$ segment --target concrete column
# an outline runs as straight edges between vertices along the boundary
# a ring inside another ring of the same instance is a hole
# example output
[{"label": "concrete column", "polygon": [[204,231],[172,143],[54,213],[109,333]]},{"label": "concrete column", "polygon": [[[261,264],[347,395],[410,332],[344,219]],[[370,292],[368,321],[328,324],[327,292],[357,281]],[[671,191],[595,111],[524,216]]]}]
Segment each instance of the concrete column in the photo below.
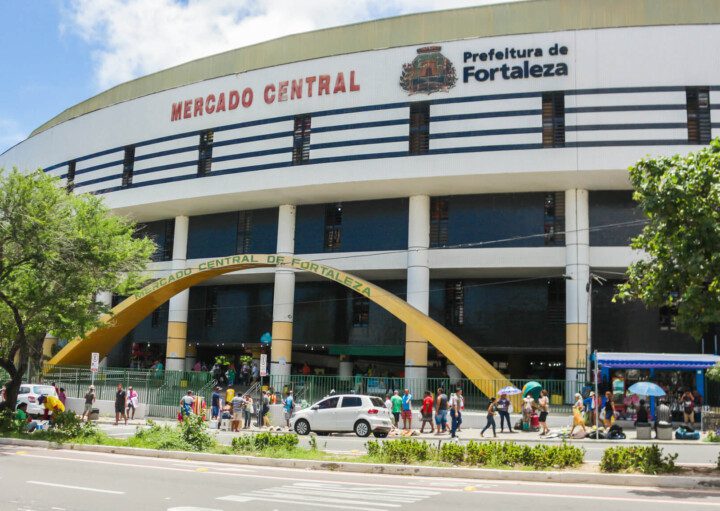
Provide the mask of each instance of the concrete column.
[{"label": "concrete column", "polygon": [[344,381],[348,381],[352,380],[353,374],[353,362],[350,360],[342,360],[342,358],[339,362],[338,371],[339,380],[340,379]]},{"label": "concrete column", "polygon": [[[430,197],[425,195],[410,196],[409,204],[407,279],[407,302],[423,313],[428,314],[429,308],[429,271],[428,252],[430,237]],[[427,341],[410,327],[406,326],[405,362],[405,376],[408,381],[406,385],[414,387],[411,390],[417,399],[425,389],[424,381],[427,377],[428,354]]]},{"label": "concrete column", "polygon": [[[172,297],[169,302],[166,360],[165,366],[166,370],[183,371],[185,367],[185,362],[187,338],[187,324],[189,301],[189,289]],[[172,270],[184,269],[186,265],[189,220],[188,216],[177,216],[175,220],[173,250]]]},{"label": "concrete column", "polygon": [[590,276],[589,255],[589,210],[588,191],[573,189],[565,191],[566,251],[566,314],[566,379],[567,383],[565,401],[570,403],[577,388],[577,381],[584,379],[587,366],[588,348],[588,285]]},{"label": "concrete column", "polygon": [[[276,268],[275,273],[273,308],[272,338],[270,364],[271,385],[276,388],[281,388],[288,382],[291,370],[292,352],[292,338],[294,299],[295,275],[293,270],[285,268]],[[277,255],[293,257],[294,252],[296,208],[292,205],[281,205],[278,212]]]}]

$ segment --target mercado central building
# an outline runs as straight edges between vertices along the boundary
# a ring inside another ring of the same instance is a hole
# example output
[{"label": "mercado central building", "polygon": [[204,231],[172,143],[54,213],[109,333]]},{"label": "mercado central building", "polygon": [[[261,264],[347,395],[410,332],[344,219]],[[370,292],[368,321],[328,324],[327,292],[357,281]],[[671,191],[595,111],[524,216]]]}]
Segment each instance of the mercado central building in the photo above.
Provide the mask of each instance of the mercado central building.
[{"label": "mercado central building", "polygon": [[[647,309],[640,303],[612,303],[612,296],[628,265],[642,255],[629,249],[629,240],[643,228],[643,218],[632,198],[627,168],[641,158],[695,151],[720,133],[720,3],[710,0],[539,0],[409,15],[294,35],[196,60],[116,86],[59,114],[0,156],[0,167],[41,168],[62,179],[77,193],[100,194],[113,211],[141,222],[140,234],[153,237],[158,246],[151,269],[156,277],[235,254],[280,254],[336,268],[384,288],[443,325],[507,377],[584,379],[590,351],[700,353],[701,344],[675,330],[671,311]],[[272,332],[270,373],[277,376],[300,373],[304,363],[321,373],[348,375],[355,371],[419,378],[455,371],[439,350],[365,295],[324,276],[287,268],[259,268],[219,275],[178,294],[151,313],[107,355],[113,366],[164,359],[167,369],[181,369],[223,354],[258,353],[262,334]]]}]

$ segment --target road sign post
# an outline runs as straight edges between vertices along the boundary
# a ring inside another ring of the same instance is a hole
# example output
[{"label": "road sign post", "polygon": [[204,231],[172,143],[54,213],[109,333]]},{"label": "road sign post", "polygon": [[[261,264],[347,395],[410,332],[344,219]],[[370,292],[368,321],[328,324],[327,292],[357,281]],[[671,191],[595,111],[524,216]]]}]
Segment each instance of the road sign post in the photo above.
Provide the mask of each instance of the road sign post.
[{"label": "road sign post", "polygon": [[98,371],[99,367],[99,353],[95,352],[94,351],[91,355],[91,362],[90,366],[91,374],[91,385],[94,385],[94,381],[95,375]]},{"label": "road sign post", "polygon": [[[263,382],[264,378],[267,374],[267,353],[261,353],[260,358],[260,366],[259,370],[260,378],[260,394],[259,401],[260,401],[258,409],[259,410],[258,417],[258,428],[261,428],[263,425],[264,405]],[[264,351],[265,347],[263,345],[262,350]]]}]

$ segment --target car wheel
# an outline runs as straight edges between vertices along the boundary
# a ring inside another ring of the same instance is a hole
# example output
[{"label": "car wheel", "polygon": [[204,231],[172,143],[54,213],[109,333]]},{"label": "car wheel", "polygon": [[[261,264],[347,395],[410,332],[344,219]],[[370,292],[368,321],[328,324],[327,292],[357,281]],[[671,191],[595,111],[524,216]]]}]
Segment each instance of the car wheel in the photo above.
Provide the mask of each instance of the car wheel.
[{"label": "car wheel", "polygon": [[388,432],[373,432],[374,437],[379,438],[385,438],[388,436]]},{"label": "car wheel", "polygon": [[368,422],[364,420],[361,420],[355,423],[354,430],[358,437],[367,437],[371,433],[370,426]]},{"label": "car wheel", "polygon": [[294,428],[295,432],[299,435],[308,435],[310,432],[310,426],[307,420],[301,419],[295,423]]}]

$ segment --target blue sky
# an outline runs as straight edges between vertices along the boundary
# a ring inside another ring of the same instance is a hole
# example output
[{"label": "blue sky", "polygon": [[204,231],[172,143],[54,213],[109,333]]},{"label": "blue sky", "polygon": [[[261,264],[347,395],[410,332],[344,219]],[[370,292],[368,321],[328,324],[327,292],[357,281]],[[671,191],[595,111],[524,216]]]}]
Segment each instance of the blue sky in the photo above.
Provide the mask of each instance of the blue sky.
[{"label": "blue sky", "polygon": [[27,137],[31,131],[65,109],[116,84],[193,59],[288,34],[407,13],[490,3],[494,0],[0,0],[0,19],[4,21],[0,36],[0,56],[5,72],[0,80],[0,153]]}]

